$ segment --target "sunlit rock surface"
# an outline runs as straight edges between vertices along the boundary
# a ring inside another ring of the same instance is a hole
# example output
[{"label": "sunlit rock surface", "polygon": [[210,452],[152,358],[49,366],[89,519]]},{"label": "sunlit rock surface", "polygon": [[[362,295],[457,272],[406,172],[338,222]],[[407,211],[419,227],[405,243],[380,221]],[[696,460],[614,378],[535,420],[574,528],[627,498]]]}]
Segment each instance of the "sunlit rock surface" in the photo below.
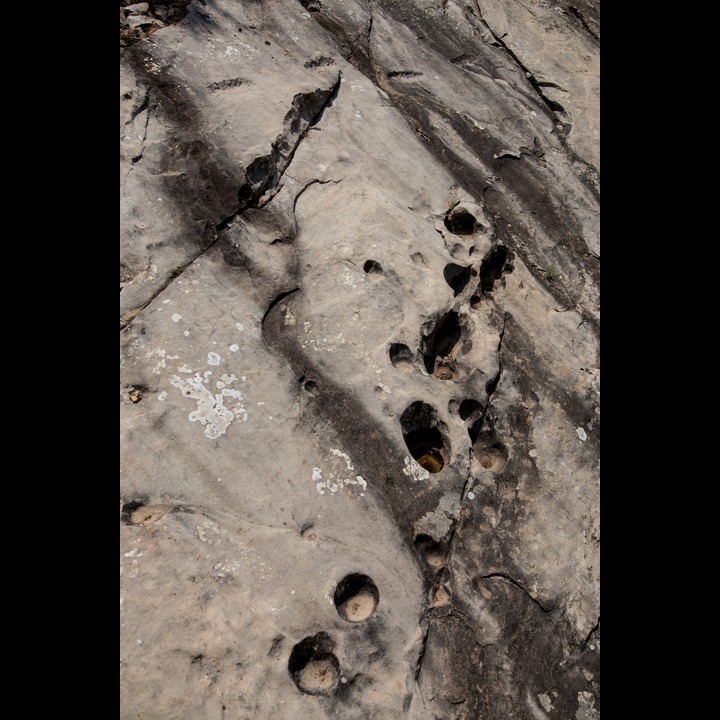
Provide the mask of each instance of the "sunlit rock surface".
[{"label": "sunlit rock surface", "polygon": [[121,718],[150,720],[339,718],[345,720],[595,719],[600,717],[599,313],[599,2],[370,0],[157,0],[121,6],[120,63],[121,378],[120,457]]}]

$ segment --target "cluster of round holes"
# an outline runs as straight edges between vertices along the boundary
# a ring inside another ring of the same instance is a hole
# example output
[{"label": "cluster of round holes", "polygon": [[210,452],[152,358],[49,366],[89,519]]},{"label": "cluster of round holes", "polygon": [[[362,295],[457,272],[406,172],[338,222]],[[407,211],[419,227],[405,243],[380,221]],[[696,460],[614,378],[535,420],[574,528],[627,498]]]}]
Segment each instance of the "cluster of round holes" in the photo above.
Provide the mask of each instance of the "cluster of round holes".
[{"label": "cluster of round holes", "polygon": [[[305,638],[293,647],[288,662],[288,671],[298,689],[304,694],[330,696],[336,690],[340,677],[340,666],[334,651],[334,642],[326,632],[320,632]],[[352,623],[360,623],[369,619],[376,611],[379,601],[379,590],[369,575],[358,573],[347,574],[337,585],[334,594],[334,603],[338,613],[345,621]],[[311,525],[304,528],[302,532],[303,537],[313,541],[317,537]]]},{"label": "cluster of round holes", "polygon": [[313,636],[306,637],[294,646],[288,662],[288,670],[296,685],[302,693],[310,695],[330,695],[337,687],[340,675],[338,658],[333,654],[334,644],[327,633],[320,632]]},{"label": "cluster of round holes", "polygon": [[334,595],[334,602],[339,615],[346,621],[356,623],[365,621],[375,613],[379,600],[379,591],[371,578],[366,575],[358,573],[354,573],[346,576],[338,583]]}]

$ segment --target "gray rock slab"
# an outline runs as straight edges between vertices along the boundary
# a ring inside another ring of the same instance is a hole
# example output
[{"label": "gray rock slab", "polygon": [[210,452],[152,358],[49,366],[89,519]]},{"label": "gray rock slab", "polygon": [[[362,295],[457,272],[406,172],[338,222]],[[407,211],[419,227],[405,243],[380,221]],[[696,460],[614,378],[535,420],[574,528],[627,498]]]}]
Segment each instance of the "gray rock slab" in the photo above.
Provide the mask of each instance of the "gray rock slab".
[{"label": "gray rock slab", "polygon": [[599,293],[598,12],[591,3],[352,2],[235,2],[210,0],[142,9],[166,26],[121,26],[120,111],[121,233],[120,384],[121,718],[376,718],[380,719],[599,717],[599,424]]}]

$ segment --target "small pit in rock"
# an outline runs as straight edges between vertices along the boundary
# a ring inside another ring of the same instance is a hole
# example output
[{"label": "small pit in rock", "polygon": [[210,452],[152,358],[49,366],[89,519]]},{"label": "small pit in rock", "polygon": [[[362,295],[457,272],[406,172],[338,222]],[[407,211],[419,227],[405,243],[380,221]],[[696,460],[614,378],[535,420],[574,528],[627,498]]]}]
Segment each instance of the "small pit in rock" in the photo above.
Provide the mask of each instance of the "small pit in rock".
[{"label": "small pit in rock", "polygon": [[318,388],[317,383],[311,380],[306,380],[303,385],[303,389],[310,395],[313,396],[317,396],[319,392]]},{"label": "small pit in rock", "polygon": [[416,549],[421,555],[427,564],[434,570],[438,570],[444,566],[445,562],[445,551],[442,544],[436,541],[429,534],[421,533],[414,538],[414,545]]},{"label": "small pit in rock", "polygon": [[407,372],[412,371],[413,367],[413,358],[411,350],[407,345],[400,343],[394,343],[390,345],[389,352],[390,361],[394,367],[402,371]]},{"label": "small pit in rock", "polygon": [[459,205],[449,211],[444,218],[445,227],[451,232],[458,235],[471,235],[480,227],[475,217],[468,209]]},{"label": "small pit in rock", "polygon": [[498,473],[502,472],[507,464],[509,457],[509,452],[506,446],[501,442],[495,438],[493,433],[480,433],[477,439],[473,444],[473,453],[483,468],[493,473]]},{"label": "small pit in rock", "polygon": [[383,274],[383,270],[381,265],[377,262],[373,260],[368,260],[364,263],[363,268],[364,272],[368,275],[371,280],[376,281],[380,279]]},{"label": "small pit in rock", "polygon": [[442,470],[446,462],[446,453],[449,453],[448,442],[438,426],[437,415],[433,407],[421,401],[416,401],[406,408],[401,417],[400,421],[404,439],[412,457],[427,471],[434,474]]},{"label": "small pit in rock", "polygon": [[339,662],[333,653],[334,643],[326,632],[320,632],[315,635],[307,637],[293,647],[288,663],[288,670],[296,685],[302,693],[310,695],[331,695],[337,687],[339,680]]},{"label": "small pit in rock", "polygon": [[459,414],[462,420],[466,421],[471,418],[482,409],[481,403],[476,400],[467,398],[462,401],[459,406]]},{"label": "small pit in rock", "polygon": [[346,621],[356,623],[365,621],[375,613],[379,600],[379,592],[375,584],[369,576],[357,572],[344,577],[338,584],[334,594],[334,602],[340,616]]}]

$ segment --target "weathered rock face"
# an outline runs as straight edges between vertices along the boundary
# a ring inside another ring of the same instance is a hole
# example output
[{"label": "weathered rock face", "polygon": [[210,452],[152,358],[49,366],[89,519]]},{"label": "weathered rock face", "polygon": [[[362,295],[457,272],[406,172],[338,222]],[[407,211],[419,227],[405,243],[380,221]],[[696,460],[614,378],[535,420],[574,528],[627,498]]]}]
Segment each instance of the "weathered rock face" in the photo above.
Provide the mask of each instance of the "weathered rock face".
[{"label": "weathered rock face", "polygon": [[121,717],[151,720],[335,718],[365,720],[599,718],[599,2],[404,0],[157,0],[121,6]]}]

